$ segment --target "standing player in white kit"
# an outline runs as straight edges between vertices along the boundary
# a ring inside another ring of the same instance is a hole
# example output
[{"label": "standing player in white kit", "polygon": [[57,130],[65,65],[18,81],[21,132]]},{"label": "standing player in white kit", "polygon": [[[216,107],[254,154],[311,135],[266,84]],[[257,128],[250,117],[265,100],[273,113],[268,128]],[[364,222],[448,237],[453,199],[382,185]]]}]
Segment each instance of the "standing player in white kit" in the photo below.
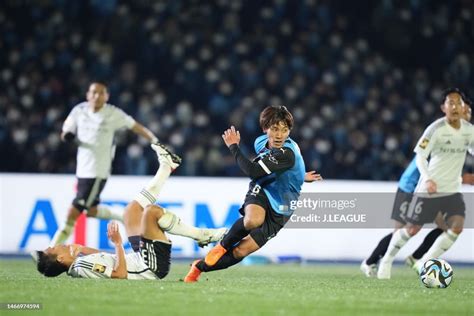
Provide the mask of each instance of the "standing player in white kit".
[{"label": "standing player in white kit", "polygon": [[462,92],[457,89],[448,89],[444,95],[444,102],[441,107],[446,116],[435,121],[426,129],[414,150],[416,154],[416,165],[420,173],[420,178],[415,189],[415,194],[406,216],[407,225],[394,233],[387,250],[380,262],[377,277],[381,279],[390,279],[392,263],[397,253],[422,227],[426,223],[431,223],[435,218],[438,212],[442,212],[446,220],[448,229],[439,236],[431,247],[418,262],[419,266],[429,259],[439,257],[452,246],[464,228],[465,211],[466,207],[463,196],[460,192],[462,179],[461,174],[468,149],[471,153],[474,146],[474,127],[462,118],[465,105]]},{"label": "standing player in white kit", "polygon": [[92,82],[87,93],[87,101],[79,104],[74,107],[66,119],[63,125],[61,137],[65,142],[74,142],[78,145],[76,170],[77,184],[77,194],[69,208],[66,221],[59,227],[50,244],[52,246],[64,243],[71,234],[77,219],[83,211],[87,210],[87,216],[105,219],[113,219],[122,221],[122,214],[114,212],[103,205],[99,205],[101,193],[110,174],[115,149],[114,142],[114,135],[117,130],[126,128],[143,137],[151,143],[157,143],[158,139],[151,131],[136,121],[119,108],[107,103],[109,95],[106,85],[99,82]]}]

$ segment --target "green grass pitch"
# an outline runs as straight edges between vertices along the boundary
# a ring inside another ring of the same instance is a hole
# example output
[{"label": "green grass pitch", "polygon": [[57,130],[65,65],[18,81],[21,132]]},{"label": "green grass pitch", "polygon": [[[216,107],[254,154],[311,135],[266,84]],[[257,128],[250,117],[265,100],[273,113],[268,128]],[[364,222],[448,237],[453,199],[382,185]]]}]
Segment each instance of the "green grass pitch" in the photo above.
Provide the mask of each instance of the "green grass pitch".
[{"label": "green grass pitch", "polygon": [[64,275],[57,278],[45,278],[38,274],[30,260],[8,260],[0,260],[0,303],[43,303],[42,311],[0,311],[1,315],[126,315],[130,316],[149,315],[371,315],[474,315],[474,268],[454,267],[454,281],[448,289],[425,289],[411,269],[395,265],[391,280],[366,279],[355,265],[294,265],[236,266],[227,270],[204,274],[198,284],[186,284],[179,281],[187,272],[188,264],[172,264],[171,272],[164,281],[98,280],[73,279]]}]

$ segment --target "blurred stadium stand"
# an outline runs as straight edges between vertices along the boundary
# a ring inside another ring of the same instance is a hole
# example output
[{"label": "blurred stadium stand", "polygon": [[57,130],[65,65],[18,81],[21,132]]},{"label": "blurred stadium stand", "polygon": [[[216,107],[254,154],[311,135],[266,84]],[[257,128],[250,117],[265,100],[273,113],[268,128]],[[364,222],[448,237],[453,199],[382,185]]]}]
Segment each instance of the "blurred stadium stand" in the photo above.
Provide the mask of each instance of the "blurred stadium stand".
[{"label": "blurred stadium stand", "polygon": [[[184,158],[184,165],[176,171],[178,175],[232,176],[241,174],[221,140],[222,130],[232,123],[240,129],[247,152],[251,152],[253,139],[259,134],[258,115],[262,108],[271,104],[285,104],[293,113],[297,122],[291,136],[300,143],[308,169],[316,169],[326,178],[350,179],[395,180],[412,157],[412,148],[426,125],[442,114],[439,109],[441,90],[451,86],[458,86],[472,96],[474,77],[474,15],[471,1],[393,1],[389,0],[359,1],[306,0],[302,1],[254,1],[232,0],[200,1],[41,0],[35,1],[2,0],[0,6],[0,151],[0,172],[72,173],[75,167],[75,149],[60,142],[59,135],[62,123],[72,107],[83,99],[89,82],[97,79],[108,83],[112,104],[116,104],[152,130]],[[129,134],[120,134],[117,138],[118,147],[113,174],[146,174],[155,172],[155,155],[143,142]]]}]

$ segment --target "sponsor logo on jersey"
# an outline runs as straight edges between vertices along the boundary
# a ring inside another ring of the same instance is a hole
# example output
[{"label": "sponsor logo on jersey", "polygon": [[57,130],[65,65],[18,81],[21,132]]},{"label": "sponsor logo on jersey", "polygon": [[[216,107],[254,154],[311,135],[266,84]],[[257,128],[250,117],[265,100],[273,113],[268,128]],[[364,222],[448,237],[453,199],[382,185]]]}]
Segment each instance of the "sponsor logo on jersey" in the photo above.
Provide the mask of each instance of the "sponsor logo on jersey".
[{"label": "sponsor logo on jersey", "polygon": [[425,149],[427,146],[429,142],[429,139],[425,138],[420,142],[419,146],[420,148]]},{"label": "sponsor logo on jersey", "polygon": [[268,157],[269,161],[275,164],[278,164],[278,160],[272,155],[270,154]]},{"label": "sponsor logo on jersey", "polygon": [[93,268],[91,269],[95,272],[101,273],[105,273],[106,267],[104,265],[98,264],[94,264]]}]

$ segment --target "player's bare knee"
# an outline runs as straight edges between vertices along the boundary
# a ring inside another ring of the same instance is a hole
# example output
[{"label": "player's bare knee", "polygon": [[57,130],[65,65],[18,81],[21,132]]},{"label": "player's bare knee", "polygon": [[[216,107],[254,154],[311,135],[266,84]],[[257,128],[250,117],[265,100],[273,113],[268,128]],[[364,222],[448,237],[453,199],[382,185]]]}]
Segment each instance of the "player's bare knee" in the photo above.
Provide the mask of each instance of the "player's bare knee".
[{"label": "player's bare knee", "polygon": [[415,225],[413,226],[408,226],[406,229],[409,235],[412,236],[416,235],[421,229],[421,226]]},{"label": "player's bare knee", "polygon": [[461,226],[454,226],[450,228],[452,232],[458,235],[462,233],[463,229],[463,227]]},{"label": "player's bare knee", "polygon": [[97,215],[97,208],[92,208],[88,209],[86,213],[86,217],[88,217],[95,218]]},{"label": "player's bare knee", "polygon": [[258,227],[262,225],[264,221],[264,217],[258,216],[245,216],[244,219],[244,225],[245,229],[250,230]]},{"label": "player's bare knee", "polygon": [[149,205],[145,207],[144,211],[144,215],[147,216],[152,216],[156,217],[157,220],[163,216],[164,212],[163,208],[159,207],[161,206],[153,205]]}]

